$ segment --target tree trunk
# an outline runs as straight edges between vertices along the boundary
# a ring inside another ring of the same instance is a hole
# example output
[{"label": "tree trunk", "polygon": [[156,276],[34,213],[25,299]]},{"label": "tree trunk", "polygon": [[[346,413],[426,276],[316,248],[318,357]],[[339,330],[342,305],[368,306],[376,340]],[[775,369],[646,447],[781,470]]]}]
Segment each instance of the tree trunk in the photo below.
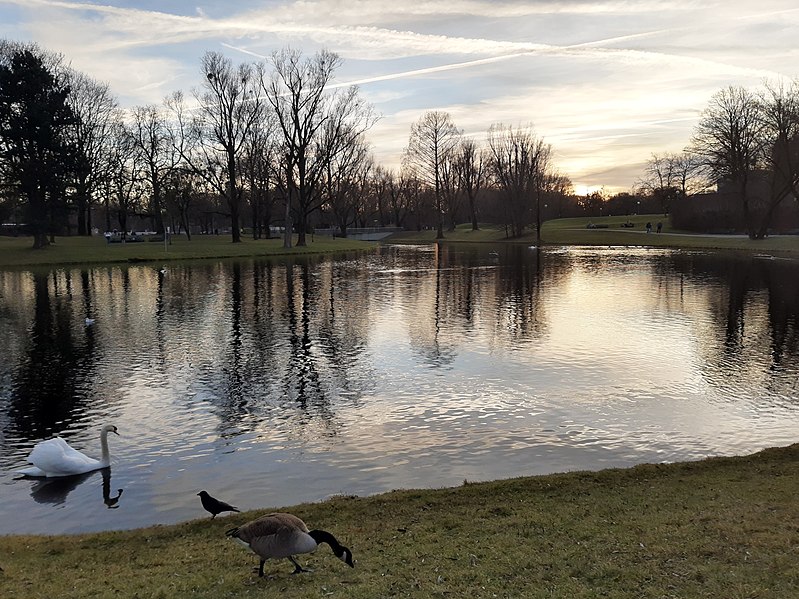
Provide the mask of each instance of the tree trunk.
[{"label": "tree trunk", "polygon": [[50,244],[48,236],[46,233],[38,232],[34,234],[34,238],[33,249],[40,249],[49,245]]},{"label": "tree trunk", "polygon": [[300,219],[298,225],[298,236],[297,245],[298,247],[307,245],[306,241],[307,219],[307,214],[301,214]]},{"label": "tree trunk", "polygon": [[76,194],[77,220],[77,234],[80,236],[84,236],[88,235],[86,217],[87,212],[85,199],[80,191]]},{"label": "tree trunk", "polygon": [[237,193],[235,181],[236,171],[235,154],[230,150],[227,151],[227,178],[228,176],[227,186],[228,204],[230,208],[231,217],[232,243],[241,243],[240,213],[240,198]]},{"label": "tree trunk", "polygon": [[290,249],[292,246],[292,232],[291,209],[290,193],[287,193],[285,200],[284,232],[284,243],[283,245],[284,249]]},{"label": "tree trunk", "polygon": [[188,220],[188,215],[186,210],[181,210],[180,216],[182,225],[185,230],[186,234],[187,241],[191,241],[191,233]]},{"label": "tree trunk", "polygon": [[472,224],[472,230],[475,231],[479,230],[477,216],[475,208],[475,200],[474,195],[470,193],[469,196],[469,205]]}]

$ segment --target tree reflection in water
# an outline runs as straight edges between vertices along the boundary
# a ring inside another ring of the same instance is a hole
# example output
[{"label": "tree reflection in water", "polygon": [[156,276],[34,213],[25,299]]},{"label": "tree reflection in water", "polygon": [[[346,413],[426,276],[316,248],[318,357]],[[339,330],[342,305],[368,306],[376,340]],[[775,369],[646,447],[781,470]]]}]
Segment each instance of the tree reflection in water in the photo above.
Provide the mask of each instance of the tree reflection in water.
[{"label": "tree reflection in water", "polygon": [[[30,439],[44,438],[72,425],[83,416],[86,398],[82,392],[93,373],[95,352],[94,329],[85,327],[84,322],[91,309],[91,285],[87,271],[57,271],[47,274],[38,271],[31,274],[33,308],[26,343],[17,356],[6,356],[18,362],[12,369],[12,391],[8,414],[19,434]],[[83,310],[79,309],[81,303],[73,301],[72,275],[77,273],[81,281],[81,297],[84,303]]]},{"label": "tree reflection in water", "polygon": [[[28,484],[9,479],[37,441],[57,433],[86,447],[98,425],[111,420],[129,432],[115,454],[115,475],[136,498],[137,510],[103,509],[107,525],[145,526],[149,512],[171,520],[194,517],[196,487],[210,476],[221,486],[245,490],[276,504],[317,499],[335,491],[371,492],[418,484],[443,485],[481,472],[509,476],[561,468],[593,468],[645,460],[696,458],[710,453],[737,452],[794,436],[799,356],[799,265],[787,260],[624,248],[497,248],[446,244],[415,248],[386,247],[358,256],[175,263],[163,274],[158,264],[29,272],[0,272],[0,482],[9,508],[93,503],[94,489],[80,479],[39,485],[32,503]],[[103,503],[113,508],[125,500],[104,478]],[[266,487],[275,472],[284,481],[279,490]],[[67,528],[55,514],[47,525]],[[97,318],[94,327],[84,327],[86,317]]]}]

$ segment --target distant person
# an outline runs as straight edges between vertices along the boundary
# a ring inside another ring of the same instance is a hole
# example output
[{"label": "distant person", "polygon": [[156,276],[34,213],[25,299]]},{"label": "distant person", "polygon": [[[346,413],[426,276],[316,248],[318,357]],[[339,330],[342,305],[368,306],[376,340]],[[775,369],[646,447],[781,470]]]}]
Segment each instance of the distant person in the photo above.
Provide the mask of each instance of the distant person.
[{"label": "distant person", "polygon": [[661,233],[663,224],[661,223],[663,222],[658,222],[657,225],[657,233]]},{"label": "distant person", "polygon": [[646,232],[647,234],[651,233],[652,228],[652,224],[651,222],[647,222],[645,226],[646,228]]}]

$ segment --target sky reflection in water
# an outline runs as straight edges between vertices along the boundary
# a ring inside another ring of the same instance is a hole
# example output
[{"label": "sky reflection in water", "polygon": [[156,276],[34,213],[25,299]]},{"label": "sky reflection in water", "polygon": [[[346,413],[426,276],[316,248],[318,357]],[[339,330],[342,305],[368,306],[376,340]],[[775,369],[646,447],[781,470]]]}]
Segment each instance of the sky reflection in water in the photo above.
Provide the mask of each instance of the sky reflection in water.
[{"label": "sky reflection in water", "polygon": [[[488,246],[455,246],[438,250],[428,247],[385,247],[369,254],[336,260],[311,258],[285,262],[253,261],[171,265],[136,266],[36,272],[0,272],[0,324],[7,333],[0,340],[0,467],[0,533],[80,531],[168,523],[205,516],[195,494],[202,488],[243,509],[277,507],[339,493],[363,495],[397,488],[454,486],[464,481],[741,453],[797,441],[799,266],[796,262],[653,250],[504,248],[495,257]],[[122,435],[111,439],[112,469],[76,480],[50,485],[13,478],[35,442],[57,433],[90,455],[99,454],[99,427],[110,420]]]}]

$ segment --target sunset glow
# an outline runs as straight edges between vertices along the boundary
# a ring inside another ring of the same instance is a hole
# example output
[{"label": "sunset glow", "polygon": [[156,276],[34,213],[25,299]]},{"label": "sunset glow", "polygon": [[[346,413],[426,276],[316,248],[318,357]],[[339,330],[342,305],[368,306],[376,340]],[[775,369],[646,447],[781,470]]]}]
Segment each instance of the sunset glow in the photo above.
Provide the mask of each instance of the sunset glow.
[{"label": "sunset glow", "polygon": [[219,51],[239,61],[256,61],[287,45],[311,53],[326,47],[345,60],[335,79],[338,85],[357,84],[382,117],[369,134],[377,161],[390,168],[398,168],[411,124],[427,110],[448,111],[459,128],[481,140],[492,123],[531,124],[555,149],[556,167],[571,178],[579,192],[603,188],[610,193],[631,188],[652,153],[679,152],[689,143],[693,127],[712,94],[728,85],[757,86],[765,80],[796,76],[795,33],[799,24],[799,9],[787,0],[713,2],[626,2],[606,1],[533,2],[466,0],[444,3],[411,3],[322,0],[314,2],[244,0],[235,4],[137,1],[78,2],[67,0],[0,0],[0,37],[39,43],[42,48],[61,53],[72,66],[111,85],[124,107],[159,102],[174,90],[188,91],[200,83],[199,59],[206,50]]}]

